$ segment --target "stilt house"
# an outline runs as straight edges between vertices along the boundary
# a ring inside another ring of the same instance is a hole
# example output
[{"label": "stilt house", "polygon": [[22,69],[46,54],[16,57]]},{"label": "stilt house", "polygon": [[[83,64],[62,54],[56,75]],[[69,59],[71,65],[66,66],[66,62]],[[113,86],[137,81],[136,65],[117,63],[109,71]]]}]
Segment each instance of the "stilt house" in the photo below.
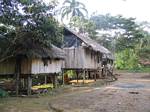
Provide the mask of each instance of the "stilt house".
[{"label": "stilt house", "polygon": [[99,44],[95,41],[88,37],[83,36],[67,28],[65,28],[64,31],[64,40],[63,49],[66,55],[63,67],[65,71],[66,70],[69,70],[84,71],[84,70],[88,72],[92,71],[96,71],[99,68],[101,68],[102,60],[103,55],[107,55],[112,53],[107,49]]},{"label": "stilt house", "polygon": [[65,54],[64,53],[61,49],[56,47],[57,46],[51,45],[51,47],[50,48],[41,46],[40,44],[32,42],[29,38],[29,40],[25,40],[25,42],[18,46],[19,47],[15,49],[14,54],[11,55],[7,57],[4,57],[3,60],[0,61],[0,75],[4,77],[6,76],[10,76],[15,77],[16,81],[16,91],[18,95],[18,93],[21,80],[22,79],[26,79],[27,81],[28,94],[31,94],[32,78],[33,76],[38,75],[43,75],[54,76],[59,73],[61,72],[62,64]]}]

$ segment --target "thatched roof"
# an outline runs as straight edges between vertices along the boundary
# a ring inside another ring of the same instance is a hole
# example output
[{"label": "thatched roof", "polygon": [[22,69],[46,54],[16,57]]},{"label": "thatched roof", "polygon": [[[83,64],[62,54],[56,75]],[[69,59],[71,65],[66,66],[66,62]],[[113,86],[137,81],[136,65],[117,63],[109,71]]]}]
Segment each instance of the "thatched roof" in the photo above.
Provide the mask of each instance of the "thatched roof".
[{"label": "thatched roof", "polygon": [[106,48],[98,43],[94,40],[93,40],[87,36],[84,36],[77,33],[68,28],[65,27],[65,29],[72,33],[73,34],[87,45],[87,46],[91,48],[95,51],[100,52],[104,54],[107,54],[107,58],[112,58],[113,60],[113,57],[110,51]]},{"label": "thatched roof", "polygon": [[45,46],[41,46],[43,45],[36,42],[34,42],[30,39],[26,39],[28,40],[23,40],[25,41],[20,43],[15,46],[15,45],[10,47],[11,50],[12,48],[12,52],[10,53],[11,52],[4,54],[1,58],[1,60],[5,60],[12,57],[21,56],[29,58],[37,58],[46,59],[44,58],[49,59],[64,59],[65,57],[65,53],[59,48],[53,45],[49,46],[51,47]]}]

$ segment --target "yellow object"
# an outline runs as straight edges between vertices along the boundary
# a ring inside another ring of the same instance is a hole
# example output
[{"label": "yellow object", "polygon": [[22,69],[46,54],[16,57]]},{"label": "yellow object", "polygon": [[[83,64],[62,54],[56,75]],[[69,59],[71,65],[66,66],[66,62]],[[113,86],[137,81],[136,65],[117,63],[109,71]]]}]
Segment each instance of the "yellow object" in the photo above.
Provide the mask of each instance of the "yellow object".
[{"label": "yellow object", "polygon": [[34,90],[42,89],[53,88],[53,84],[44,84],[42,85],[38,85],[34,86],[33,85],[31,89]]},{"label": "yellow object", "polygon": [[[84,83],[90,83],[94,82],[94,80],[84,80]],[[69,81],[69,83],[77,83],[77,80],[71,80],[73,81]],[[78,83],[83,83],[83,80],[78,80]]]}]

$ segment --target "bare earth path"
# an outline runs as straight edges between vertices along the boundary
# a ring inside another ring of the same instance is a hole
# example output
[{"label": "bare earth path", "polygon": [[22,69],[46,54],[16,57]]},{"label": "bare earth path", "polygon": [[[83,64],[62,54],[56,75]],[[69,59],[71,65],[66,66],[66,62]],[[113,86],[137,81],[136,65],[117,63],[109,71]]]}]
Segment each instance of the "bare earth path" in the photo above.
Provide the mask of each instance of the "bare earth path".
[{"label": "bare earth path", "polygon": [[65,112],[150,112],[150,74],[135,74],[132,73],[128,74],[124,74],[120,76],[119,77],[118,81],[117,81],[111,85],[105,86],[107,87],[97,88],[91,88],[84,91],[64,96],[60,98],[52,100],[51,102],[53,102],[53,106],[58,108],[64,111]]},{"label": "bare earth path", "polygon": [[38,98],[13,98],[3,103],[0,103],[0,112],[150,112],[150,74],[142,73],[143,74],[133,73],[121,73],[123,74],[119,76],[118,81],[112,83],[103,87],[96,87],[78,88],[78,91],[76,91],[76,88],[73,88],[71,92],[68,92],[64,94],[53,97],[46,96]]}]

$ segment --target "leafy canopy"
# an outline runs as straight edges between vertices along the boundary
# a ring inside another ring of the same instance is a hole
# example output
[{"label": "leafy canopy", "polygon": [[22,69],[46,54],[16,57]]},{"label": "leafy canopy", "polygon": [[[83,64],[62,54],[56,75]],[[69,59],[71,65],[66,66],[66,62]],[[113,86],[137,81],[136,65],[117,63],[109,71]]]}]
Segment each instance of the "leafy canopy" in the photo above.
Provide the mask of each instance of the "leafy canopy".
[{"label": "leafy canopy", "polygon": [[[31,42],[39,43],[41,47],[45,46],[50,47],[51,43],[56,45],[60,45],[62,40],[62,35],[60,26],[59,26],[57,21],[53,18],[54,13],[53,11],[56,5],[57,5],[55,1],[51,1],[49,5],[46,4],[40,0],[1,0],[0,3],[0,50],[0,54],[6,54],[13,55],[19,45],[24,43],[25,45],[25,40],[31,39]],[[23,46],[26,47],[28,46]]]},{"label": "leafy canopy", "polygon": [[72,16],[70,23],[69,24],[70,28],[71,28],[82,34],[86,34],[91,38],[95,39],[96,37],[97,32],[96,31],[96,26],[91,20],[76,16],[74,16],[73,18]]},{"label": "leafy canopy", "polygon": [[143,31],[137,23],[136,23],[134,18],[125,18],[121,16],[112,16],[108,14],[106,15],[95,15],[91,17],[91,21],[92,20],[95,22],[97,30],[104,31],[107,33],[104,33],[105,36],[108,36],[108,38],[106,37],[106,39],[110,40],[110,36],[111,37],[113,38],[111,40],[115,39],[116,41],[116,47],[117,45],[116,50],[119,51],[124,50],[126,48],[134,48],[134,47],[138,42],[139,44],[140,39],[144,37],[143,32]]}]

